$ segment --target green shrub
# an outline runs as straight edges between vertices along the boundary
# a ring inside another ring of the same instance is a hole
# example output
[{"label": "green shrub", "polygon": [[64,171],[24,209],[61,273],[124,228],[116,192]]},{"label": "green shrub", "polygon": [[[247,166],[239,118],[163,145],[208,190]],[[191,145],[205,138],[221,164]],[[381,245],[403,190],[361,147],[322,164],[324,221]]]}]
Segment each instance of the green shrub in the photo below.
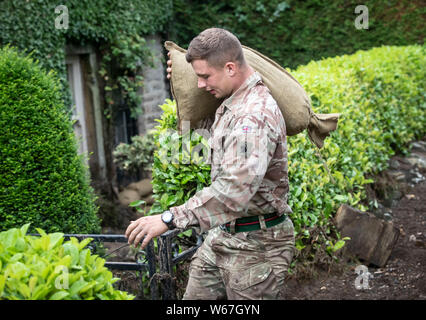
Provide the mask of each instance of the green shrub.
[{"label": "green shrub", "polygon": [[[397,151],[407,152],[406,143],[425,134],[426,123],[425,84],[425,46],[408,46],[406,47],[382,47],[334,58],[314,61],[291,72],[305,88],[311,98],[313,110],[318,113],[341,113],[338,130],[325,140],[324,148],[319,151],[310,142],[305,132],[288,138],[288,149],[290,190],[289,204],[293,210],[292,218],[297,236],[296,247],[301,250],[308,245],[315,251],[321,245],[328,253],[332,253],[340,248],[344,239],[340,240],[335,233],[331,219],[341,204],[346,203],[362,210],[367,210],[365,185],[374,182],[368,176],[385,169],[389,158]],[[210,183],[209,166],[162,162],[159,150],[154,156],[153,179],[153,188],[157,202],[150,213],[160,212],[168,207],[182,204],[199,189]],[[176,129],[176,106],[169,101],[162,107],[165,111],[157,129],[159,134],[167,129]],[[175,133],[168,136],[169,141],[158,141],[165,153],[172,139],[182,144],[182,138]],[[190,145],[203,144],[207,142],[194,138]],[[320,236],[312,238],[313,230]],[[321,158],[326,162],[326,167]]]},{"label": "green shrub", "polygon": [[65,242],[62,233],[56,233],[46,234],[43,230],[36,228],[41,236],[34,236],[26,235],[29,223],[19,229],[13,228],[0,233],[0,299],[15,300],[77,300],[81,299],[88,300],[98,299],[105,300],[130,300],[135,297],[125,292],[114,289],[112,285],[119,278],[113,278],[112,273],[104,266],[105,260],[96,255],[92,255],[89,249],[84,249],[91,239],[86,239],[80,242],[75,238]]},{"label": "green shrub", "polygon": [[139,135],[131,137],[131,144],[121,143],[116,147],[113,153],[114,161],[120,169],[127,171],[130,173],[134,173],[138,171],[138,169],[146,171],[151,171],[153,161],[154,153],[156,146],[153,132],[151,131],[144,135]]},{"label": "green shrub", "polygon": [[0,50],[0,230],[4,230],[27,223],[50,232],[59,231],[67,233],[92,233],[100,231],[99,220],[96,215],[95,197],[89,182],[89,174],[81,156],[77,155],[77,145],[69,116],[65,110],[59,89],[59,83],[54,74],[42,71],[41,67],[29,57],[22,57],[13,48],[5,47]]},{"label": "green shrub", "polygon": [[150,214],[159,213],[168,209],[169,207],[179,205],[185,202],[197,192],[211,183],[210,174],[211,167],[202,160],[207,157],[208,143],[203,136],[192,130],[182,135],[178,134],[177,129],[176,106],[175,102],[166,98],[166,103],[160,106],[163,111],[161,119],[157,119],[159,125],[155,127],[154,136],[156,139],[157,149],[154,153],[154,159],[152,176],[153,178],[153,190],[155,202],[150,211]]}]

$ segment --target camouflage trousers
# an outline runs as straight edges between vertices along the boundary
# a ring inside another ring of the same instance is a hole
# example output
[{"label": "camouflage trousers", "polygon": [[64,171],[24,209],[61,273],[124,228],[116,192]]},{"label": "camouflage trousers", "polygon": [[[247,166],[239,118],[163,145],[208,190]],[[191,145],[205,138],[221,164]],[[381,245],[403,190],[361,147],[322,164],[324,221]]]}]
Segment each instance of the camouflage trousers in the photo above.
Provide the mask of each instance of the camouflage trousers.
[{"label": "camouflage trousers", "polygon": [[294,228],[291,220],[287,217],[285,221],[268,229],[231,234],[218,227],[210,230],[205,240],[192,259],[189,271],[189,279],[183,300],[214,300],[219,299],[242,300],[280,299],[283,291],[284,279],[295,252],[294,239]]}]

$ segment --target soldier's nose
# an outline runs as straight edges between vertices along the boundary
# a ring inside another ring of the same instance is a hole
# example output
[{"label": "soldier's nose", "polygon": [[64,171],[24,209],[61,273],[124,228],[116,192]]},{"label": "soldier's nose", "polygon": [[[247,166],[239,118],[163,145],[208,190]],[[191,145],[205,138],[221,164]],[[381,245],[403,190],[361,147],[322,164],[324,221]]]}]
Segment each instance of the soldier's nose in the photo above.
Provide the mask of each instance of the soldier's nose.
[{"label": "soldier's nose", "polygon": [[202,79],[198,79],[198,88],[201,89],[206,87],[206,82]]}]

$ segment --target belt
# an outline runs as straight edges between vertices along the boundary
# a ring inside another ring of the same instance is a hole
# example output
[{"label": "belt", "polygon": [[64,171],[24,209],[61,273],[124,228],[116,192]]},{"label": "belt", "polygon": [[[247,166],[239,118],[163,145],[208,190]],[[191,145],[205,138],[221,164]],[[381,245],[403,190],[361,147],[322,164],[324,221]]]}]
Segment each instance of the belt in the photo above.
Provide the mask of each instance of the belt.
[{"label": "belt", "polygon": [[231,232],[231,228],[234,222],[227,223],[220,226],[222,230],[232,233],[245,232],[258,230],[262,229],[261,224],[261,220],[263,216],[266,228],[274,226],[286,220],[286,213],[279,216],[275,213],[272,213],[261,216],[253,216],[241,218],[236,219],[234,227],[235,231]]}]

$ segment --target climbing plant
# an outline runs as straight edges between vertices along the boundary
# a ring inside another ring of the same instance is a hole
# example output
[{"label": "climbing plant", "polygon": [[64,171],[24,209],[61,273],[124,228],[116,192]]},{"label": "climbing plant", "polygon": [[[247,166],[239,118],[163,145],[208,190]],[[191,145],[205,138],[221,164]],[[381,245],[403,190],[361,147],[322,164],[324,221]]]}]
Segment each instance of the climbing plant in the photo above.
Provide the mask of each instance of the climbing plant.
[{"label": "climbing plant", "polygon": [[[172,0],[131,0],[127,1],[111,0],[86,1],[70,0],[65,1],[49,0],[40,1],[6,0],[0,4],[0,46],[10,44],[23,51],[33,52],[33,57],[39,60],[41,66],[48,70],[54,69],[58,73],[63,87],[67,89],[65,58],[65,46],[72,43],[85,44],[93,44],[100,49],[101,61],[99,72],[105,83],[106,116],[109,118],[121,101],[114,97],[120,96],[129,107],[133,115],[140,113],[140,96],[136,93],[143,84],[143,78],[139,75],[143,66],[150,64],[151,58],[144,36],[163,31],[171,16],[172,8]],[[68,90],[61,90],[67,105],[71,105]]]}]

